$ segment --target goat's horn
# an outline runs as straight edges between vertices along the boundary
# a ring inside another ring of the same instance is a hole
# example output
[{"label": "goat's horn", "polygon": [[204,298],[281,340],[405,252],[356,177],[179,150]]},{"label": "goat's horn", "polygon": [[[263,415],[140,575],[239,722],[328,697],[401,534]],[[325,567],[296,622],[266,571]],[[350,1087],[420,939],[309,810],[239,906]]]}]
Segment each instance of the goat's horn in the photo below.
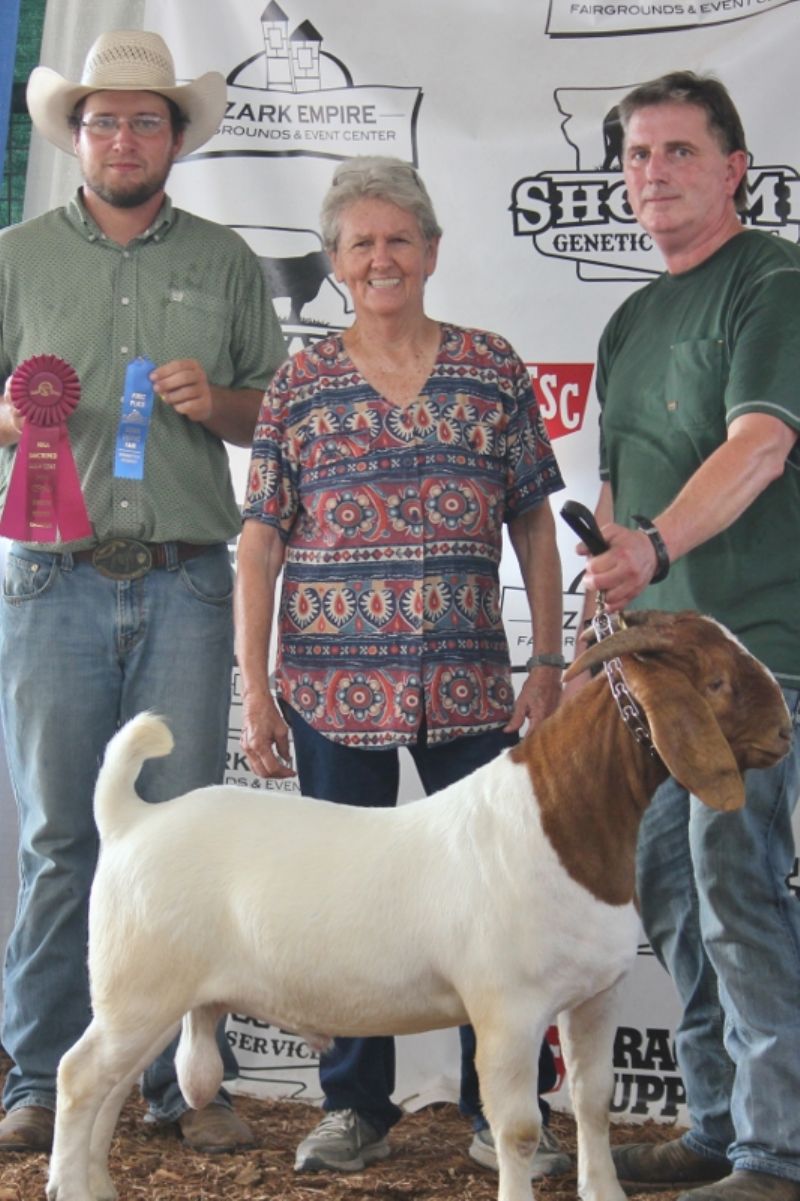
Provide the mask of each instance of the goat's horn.
[{"label": "goat's horn", "polygon": [[568,680],[583,672],[619,655],[641,652],[667,649],[672,645],[674,637],[671,627],[663,625],[635,625],[620,630],[587,648],[569,667],[565,673],[564,679]]}]

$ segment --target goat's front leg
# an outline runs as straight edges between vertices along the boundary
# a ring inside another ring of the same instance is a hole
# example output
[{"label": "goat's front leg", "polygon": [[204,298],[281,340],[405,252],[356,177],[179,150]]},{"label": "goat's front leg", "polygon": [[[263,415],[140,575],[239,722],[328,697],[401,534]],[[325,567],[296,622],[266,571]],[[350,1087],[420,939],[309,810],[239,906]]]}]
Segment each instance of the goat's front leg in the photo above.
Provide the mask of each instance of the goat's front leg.
[{"label": "goat's front leg", "polygon": [[[484,1111],[489,1122],[497,1154],[499,1174],[498,1201],[532,1201],[531,1179],[533,1159],[540,1139],[541,1115],[538,1100],[538,1067],[541,1042],[545,1029],[544,1021],[531,1028],[528,1011],[511,1013],[493,1007],[488,1017],[473,1019],[476,1035],[476,1062]],[[535,1002],[526,996],[526,1001],[535,1013]]]},{"label": "goat's front leg", "polygon": [[578,1193],[582,1201],[624,1201],[624,1194],[619,1184],[611,1155],[609,1139],[610,1107],[613,1090],[613,1044],[621,980],[612,987],[559,1016],[559,1031],[577,1129],[578,1163]]}]

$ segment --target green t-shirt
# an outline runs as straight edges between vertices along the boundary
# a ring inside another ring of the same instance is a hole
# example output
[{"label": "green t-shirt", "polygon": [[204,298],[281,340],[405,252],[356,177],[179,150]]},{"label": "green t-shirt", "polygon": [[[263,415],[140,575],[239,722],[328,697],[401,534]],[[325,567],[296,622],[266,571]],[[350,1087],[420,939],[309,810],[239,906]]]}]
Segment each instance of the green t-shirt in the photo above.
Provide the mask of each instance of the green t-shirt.
[{"label": "green t-shirt", "polygon": [[[152,541],[182,540],[199,544],[223,541],[239,533],[241,522],[231,483],[228,455],[223,442],[200,423],[190,421],[156,399],[146,448],[143,481],[116,479],[113,474],[116,436],[127,365],[141,355],[160,365],[175,359],[194,358],[202,364],[211,383],[221,387],[264,390],[287,351],[256,256],[236,232],[174,207],[167,197],[150,229],[123,247],[105,237],[86,211],[79,194],[66,205],[0,234],[0,380],[33,355],[53,354],[69,361],[81,380],[81,399],[68,421],[69,437],[95,539],[70,544],[71,548],[116,536]],[[2,505],[15,454],[14,447],[0,449],[0,501]]]},{"label": "green t-shirt", "polygon": [[[597,384],[601,410],[601,477],[612,484],[615,521],[632,526],[632,514],[656,515],[668,505],[705,459],[726,440],[728,423],[747,412],[770,413],[800,433],[800,247],[782,238],[750,230],[732,238],[699,266],[681,275],[665,274],[631,296],[616,312],[602,334]],[[633,605],[667,610],[694,609],[718,618],[789,687],[800,687],[800,446],[796,443],[785,469],[730,527],[674,563],[666,580],[645,589]]]}]

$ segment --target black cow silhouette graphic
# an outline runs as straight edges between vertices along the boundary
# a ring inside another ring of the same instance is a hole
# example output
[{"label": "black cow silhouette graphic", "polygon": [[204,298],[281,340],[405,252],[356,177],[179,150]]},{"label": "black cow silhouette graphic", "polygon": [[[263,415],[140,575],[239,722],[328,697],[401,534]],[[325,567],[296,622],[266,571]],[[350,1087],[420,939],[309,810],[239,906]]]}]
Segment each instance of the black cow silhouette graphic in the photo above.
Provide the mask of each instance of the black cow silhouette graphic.
[{"label": "black cow silhouette graphic", "polygon": [[317,250],[300,256],[278,257],[259,256],[259,261],[272,297],[288,297],[290,301],[289,323],[298,325],[303,323],[302,309],[316,298],[322,285],[333,269],[325,251]]}]

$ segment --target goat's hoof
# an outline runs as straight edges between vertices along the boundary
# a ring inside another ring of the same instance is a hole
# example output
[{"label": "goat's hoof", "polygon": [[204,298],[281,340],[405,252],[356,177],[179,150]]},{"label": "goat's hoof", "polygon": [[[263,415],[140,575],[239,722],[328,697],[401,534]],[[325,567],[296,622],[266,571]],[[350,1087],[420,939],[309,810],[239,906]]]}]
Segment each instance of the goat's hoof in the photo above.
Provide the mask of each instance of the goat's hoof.
[{"label": "goat's hoof", "polygon": [[117,1201],[118,1197],[118,1193],[110,1179],[100,1187],[92,1185],[91,1194],[92,1201]]},{"label": "goat's hoof", "polygon": [[116,1194],[110,1196],[97,1194],[82,1190],[77,1191],[65,1188],[52,1178],[48,1182],[46,1188],[46,1195],[47,1201],[114,1201]]}]

